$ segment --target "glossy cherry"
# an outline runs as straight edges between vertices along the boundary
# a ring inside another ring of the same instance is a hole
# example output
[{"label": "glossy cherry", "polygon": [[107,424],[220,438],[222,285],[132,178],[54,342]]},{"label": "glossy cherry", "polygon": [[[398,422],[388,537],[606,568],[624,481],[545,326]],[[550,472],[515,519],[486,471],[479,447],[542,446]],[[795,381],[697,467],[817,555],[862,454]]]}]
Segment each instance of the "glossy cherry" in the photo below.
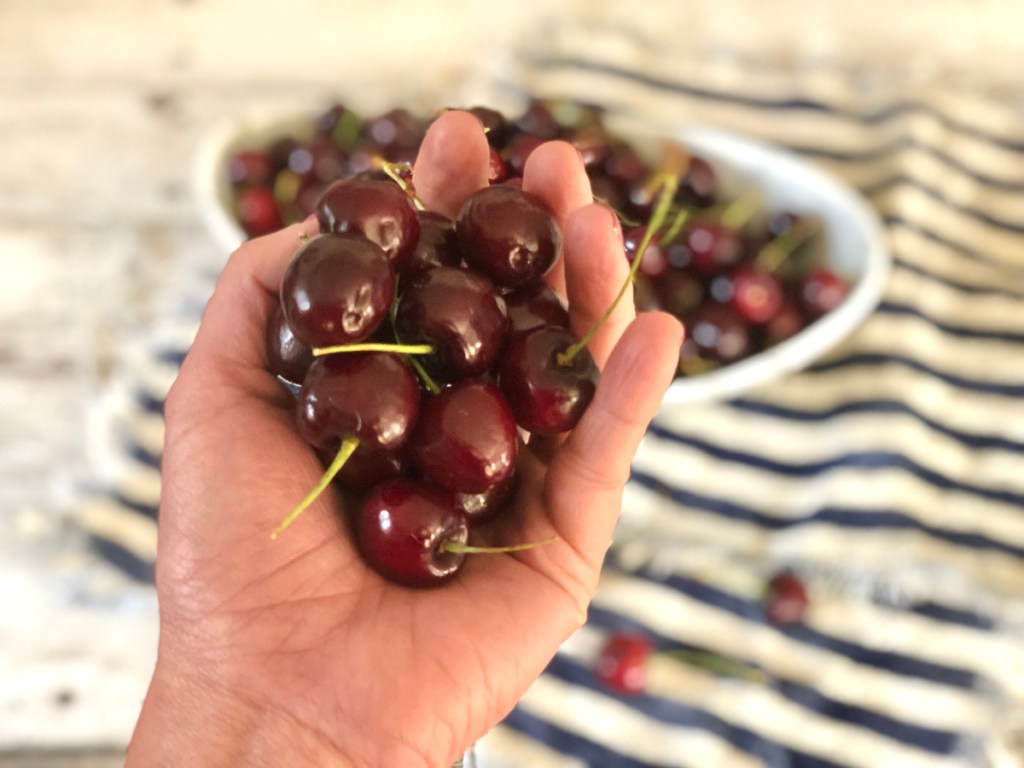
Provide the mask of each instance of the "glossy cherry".
[{"label": "glossy cherry", "polygon": [[753,325],[764,325],[777,315],[781,309],[784,298],[783,286],[779,278],[773,274],[750,267],[741,267],[715,280],[722,281],[728,286],[725,300],[742,319]]},{"label": "glossy cherry", "polygon": [[358,547],[366,562],[389,581],[411,587],[429,587],[438,585],[452,578],[460,568],[465,558],[464,553],[447,551],[444,547],[447,542],[465,543],[468,537],[468,524],[464,513],[456,508],[448,493],[430,485],[402,478],[398,478],[377,486],[363,499],[353,519],[353,527]]},{"label": "glossy cherry", "polygon": [[456,218],[456,231],[465,259],[469,265],[502,286],[516,287],[537,281],[551,269],[559,255],[561,244],[561,234],[550,210],[541,199],[515,186],[501,184],[481,189],[467,199]]},{"label": "glossy cherry", "polygon": [[821,268],[812,271],[801,280],[799,288],[799,297],[805,312],[812,319],[818,318],[837,308],[846,298],[849,288],[847,283],[828,269]]},{"label": "glossy cherry", "polygon": [[461,263],[462,256],[455,233],[454,222],[440,213],[428,211],[416,211],[419,227],[418,239],[404,270],[409,271],[427,269],[438,266],[458,267]]},{"label": "glossy cherry", "polygon": [[394,323],[397,335],[405,343],[428,343],[435,347],[434,353],[419,360],[431,374],[445,381],[475,376],[486,372],[497,358],[503,346],[509,322],[504,301],[497,295],[494,285],[485,277],[456,267],[437,267],[407,276],[394,311]]},{"label": "glossy cherry", "polygon": [[237,196],[236,209],[240,224],[249,236],[257,236],[271,233],[283,227],[283,221],[278,208],[278,204],[271,189],[263,186],[252,186],[240,190]]},{"label": "glossy cherry", "polygon": [[309,368],[296,402],[296,421],[300,435],[311,445],[329,452],[335,451],[340,441],[349,436],[359,438],[359,451],[394,451],[405,442],[417,417],[420,406],[419,381],[410,366],[399,355],[383,352],[346,352],[317,358]]},{"label": "glossy cherry", "polygon": [[563,432],[573,428],[595,395],[599,371],[588,351],[584,347],[568,361],[561,359],[577,341],[565,327],[540,326],[512,337],[499,364],[499,385],[513,411],[517,423],[528,432],[549,433]]},{"label": "glossy cherry", "polygon": [[299,341],[312,348],[326,347],[362,341],[379,328],[388,317],[395,290],[395,272],[390,261],[381,249],[363,237],[347,234],[327,234],[312,238],[298,252],[288,266],[282,281],[280,296],[286,321]]},{"label": "glossy cherry", "polygon": [[300,342],[288,326],[280,303],[276,303],[267,327],[266,342],[267,366],[270,372],[291,382],[301,384],[314,358],[312,349]]},{"label": "glossy cherry", "polygon": [[335,182],[328,187],[318,203],[316,211],[321,233],[352,233],[362,235],[380,247],[398,270],[402,269],[409,260],[418,240],[419,225],[415,210],[407,194],[392,181],[355,178]]},{"label": "glossy cherry", "polygon": [[743,260],[745,251],[743,240],[735,230],[711,220],[704,220],[694,224],[686,233],[685,243],[690,253],[690,268],[699,275],[708,277],[720,274],[739,264]]},{"label": "glossy cherry", "polygon": [[448,387],[435,396],[426,398],[409,444],[410,453],[417,467],[434,482],[456,493],[481,493],[506,480],[514,471],[518,450],[518,435],[513,415],[505,398],[495,385],[486,382],[467,379]]},{"label": "glossy cherry", "polygon": [[569,316],[568,309],[564,301],[551,287],[544,283],[534,283],[506,294],[504,298],[510,323],[509,334],[520,333],[542,325],[555,326],[569,328]]},{"label": "glossy cherry", "polygon": [[701,358],[719,363],[728,363],[739,359],[747,353],[752,338],[748,326],[729,306],[711,303],[704,305],[694,313],[688,324],[687,338],[684,342],[684,354],[688,353],[686,347],[692,347]]},{"label": "glossy cherry", "polygon": [[482,492],[473,494],[467,493],[453,493],[455,505],[464,512],[471,527],[475,526],[499,516],[511,506],[519,486],[519,474],[514,472],[503,481]]}]

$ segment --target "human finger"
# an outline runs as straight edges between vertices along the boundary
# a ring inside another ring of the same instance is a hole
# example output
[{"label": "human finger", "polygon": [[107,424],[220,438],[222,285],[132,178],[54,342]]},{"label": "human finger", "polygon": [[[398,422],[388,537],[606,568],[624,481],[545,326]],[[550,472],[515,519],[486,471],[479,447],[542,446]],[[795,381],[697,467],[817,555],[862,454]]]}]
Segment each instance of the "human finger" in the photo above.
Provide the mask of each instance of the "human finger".
[{"label": "human finger", "polygon": [[599,368],[603,368],[616,342],[635,317],[632,288],[628,282],[629,267],[624,254],[620,222],[616,214],[604,204],[592,203],[571,212],[565,227],[564,244],[566,277],[571,329],[580,339],[600,322],[588,344],[588,349]]},{"label": "human finger", "polygon": [[454,219],[465,200],[474,192],[488,185],[488,177],[490,149],[482,123],[473,115],[465,111],[453,110],[442,114],[430,125],[423,139],[413,167],[413,185],[419,198],[427,208]]},{"label": "human finger", "polygon": [[[593,201],[591,186],[578,150],[566,141],[550,141],[540,145],[530,154],[524,167],[523,178],[523,190],[541,198],[551,210],[560,229],[564,230],[568,218],[573,211]],[[566,291],[564,258],[558,260],[546,278],[549,284],[564,297]]]},{"label": "human finger", "polygon": [[625,331],[609,357],[594,398],[577,425],[554,456],[549,469],[546,497],[555,531],[594,566],[602,559],[610,542],[620,509],[622,489],[629,477],[630,466],[637,448],[675,373],[683,331],[679,321],[666,313],[653,312],[640,314]]}]

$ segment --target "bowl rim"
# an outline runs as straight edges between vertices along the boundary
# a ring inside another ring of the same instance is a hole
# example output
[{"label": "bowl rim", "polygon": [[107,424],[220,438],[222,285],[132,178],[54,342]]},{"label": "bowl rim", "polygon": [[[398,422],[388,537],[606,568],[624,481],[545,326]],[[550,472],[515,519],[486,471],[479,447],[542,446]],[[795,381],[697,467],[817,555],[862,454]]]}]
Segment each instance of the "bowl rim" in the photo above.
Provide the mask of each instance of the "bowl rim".
[{"label": "bowl rim", "polygon": [[[855,277],[851,290],[841,304],[788,339],[747,358],[695,376],[675,378],[662,400],[662,408],[689,403],[725,400],[805,368],[851,335],[877,307],[885,290],[891,266],[891,256],[880,217],[863,196],[836,175],[782,147],[713,126],[693,124],[675,126],[630,120],[622,130],[676,140],[701,156],[728,167],[741,181],[754,167],[788,175],[843,211],[866,245],[862,271]],[[245,234],[232,215],[227,200],[226,160],[231,152],[288,131],[299,131],[310,123],[312,112],[304,113],[263,110],[223,122],[208,133],[196,153],[193,174],[193,191],[202,223],[225,250],[225,258],[245,241]]]}]

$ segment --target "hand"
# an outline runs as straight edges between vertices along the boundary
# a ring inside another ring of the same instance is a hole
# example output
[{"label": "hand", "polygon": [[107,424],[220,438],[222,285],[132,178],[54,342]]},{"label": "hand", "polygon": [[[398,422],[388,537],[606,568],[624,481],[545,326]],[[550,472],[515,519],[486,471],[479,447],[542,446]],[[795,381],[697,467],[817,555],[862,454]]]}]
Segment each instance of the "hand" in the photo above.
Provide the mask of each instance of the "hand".
[{"label": "hand", "polygon": [[[329,490],[275,541],[269,536],[281,519],[317,482],[323,467],[295,431],[290,399],[265,367],[264,330],[285,268],[314,221],[245,244],[230,258],[204,314],[199,332],[167,400],[157,577],[161,624],[158,663],[128,754],[128,766],[342,766],[346,768],[448,766],[513,707],[563,642],[583,622],[619,512],[622,491],[635,450],[674,372],[682,332],[678,322],[663,313],[635,316],[627,294],[589,346],[603,372],[595,398],[575,430],[565,437],[534,442],[521,456],[521,489],[512,516],[493,538],[507,544],[557,537],[555,542],[524,552],[469,556],[461,573],[444,588],[420,591],[394,586],[367,568],[349,540],[340,498]],[[567,291],[574,331],[580,336],[611,303],[628,273],[617,220],[605,206],[595,204],[577,151],[555,141],[536,150],[527,166],[523,187],[546,199],[564,228],[564,265],[549,278]],[[435,122],[424,141],[413,175],[419,195],[429,207],[452,214],[473,190],[486,184],[487,145],[479,123],[467,113],[449,112]]]}]

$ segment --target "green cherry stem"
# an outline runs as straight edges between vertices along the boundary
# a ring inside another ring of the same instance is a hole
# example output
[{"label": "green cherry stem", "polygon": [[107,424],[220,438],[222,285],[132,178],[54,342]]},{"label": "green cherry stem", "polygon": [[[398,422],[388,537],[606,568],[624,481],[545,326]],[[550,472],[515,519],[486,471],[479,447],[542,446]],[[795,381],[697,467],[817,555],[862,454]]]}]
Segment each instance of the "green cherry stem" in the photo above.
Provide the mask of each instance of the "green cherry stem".
[{"label": "green cherry stem", "polygon": [[714,653],[702,651],[677,649],[664,651],[660,654],[689,665],[704,669],[722,676],[753,681],[763,681],[766,677],[765,673],[758,669],[745,663],[729,659]]},{"label": "green cherry stem", "polygon": [[776,272],[797,249],[810,238],[814,231],[814,227],[804,224],[803,226],[795,225],[765,244],[758,252],[754,262],[756,267],[762,271],[772,273]]},{"label": "green cherry stem", "polygon": [[569,366],[577,354],[588,345],[625,295],[628,288],[632,284],[644,254],[654,236],[667,219],[680,178],[672,174],[661,174],[660,191],[656,206],[649,221],[630,268],[628,276],[611,304],[579,341],[557,355],[557,365]]},{"label": "green cherry stem", "polygon": [[722,212],[719,217],[719,222],[724,226],[734,230],[739,230],[745,225],[759,208],[759,196],[749,193],[740,196],[731,202]]},{"label": "green cherry stem", "polygon": [[323,493],[357,448],[360,440],[354,436],[349,436],[343,439],[339,450],[332,462],[312,491],[283,519],[272,533],[270,538],[275,539],[286,529]]},{"label": "green cherry stem", "polygon": [[538,541],[508,546],[480,546],[470,545],[454,540],[445,541],[440,545],[443,551],[452,553],[475,554],[497,554],[524,551],[552,543],[559,538],[554,535]]},{"label": "green cherry stem", "polygon": [[409,172],[411,177],[411,164],[406,162],[396,162],[382,161],[381,167],[384,172],[408,195],[416,209],[422,211],[426,210],[425,206],[416,194],[410,182],[403,172]]},{"label": "green cherry stem", "polygon": [[365,342],[352,344],[313,348],[313,356],[320,356],[350,352],[390,352],[407,355],[428,355],[434,353],[434,347],[429,344],[403,344],[376,342]]}]

